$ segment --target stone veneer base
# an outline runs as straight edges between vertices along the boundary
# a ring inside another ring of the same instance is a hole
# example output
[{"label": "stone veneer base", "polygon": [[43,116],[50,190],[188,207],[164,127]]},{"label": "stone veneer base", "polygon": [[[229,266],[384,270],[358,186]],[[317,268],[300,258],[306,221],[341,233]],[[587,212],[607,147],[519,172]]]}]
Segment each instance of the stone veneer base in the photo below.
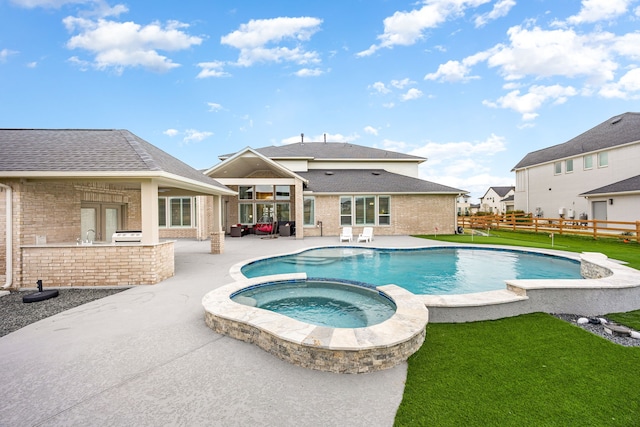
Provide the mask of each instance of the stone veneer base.
[{"label": "stone veneer base", "polygon": [[389,319],[379,324],[363,328],[331,328],[308,324],[277,313],[236,303],[229,298],[234,292],[259,283],[307,278],[304,274],[268,276],[236,282],[209,292],[203,299],[206,324],[216,332],[256,345],[281,359],[302,367],[337,373],[366,373],[390,368],[404,361],[420,348],[425,339],[428,311],[419,298],[402,288],[392,285],[381,286],[377,288],[391,298],[397,306],[396,313]]}]

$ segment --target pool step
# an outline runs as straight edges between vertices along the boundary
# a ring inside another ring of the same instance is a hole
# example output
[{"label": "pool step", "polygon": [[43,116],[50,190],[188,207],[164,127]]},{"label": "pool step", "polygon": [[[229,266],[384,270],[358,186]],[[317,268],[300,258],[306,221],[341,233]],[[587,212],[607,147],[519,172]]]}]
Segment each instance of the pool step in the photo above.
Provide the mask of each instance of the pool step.
[{"label": "pool step", "polygon": [[295,258],[297,259],[284,258],[280,261],[284,263],[303,265],[325,265],[330,264],[335,262],[340,258],[313,257],[315,256],[300,256],[300,255]]}]

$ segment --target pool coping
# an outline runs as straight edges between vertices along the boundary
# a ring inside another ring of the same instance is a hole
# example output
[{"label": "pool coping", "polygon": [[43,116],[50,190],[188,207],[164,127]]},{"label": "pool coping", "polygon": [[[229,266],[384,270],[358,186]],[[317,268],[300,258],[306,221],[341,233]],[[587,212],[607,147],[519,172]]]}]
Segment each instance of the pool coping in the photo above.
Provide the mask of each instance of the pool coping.
[{"label": "pool coping", "polygon": [[319,370],[341,373],[361,373],[390,368],[404,361],[420,347],[425,339],[428,311],[421,299],[405,289],[395,285],[380,286],[375,288],[388,296],[396,304],[396,312],[387,320],[378,324],[362,328],[332,328],[309,324],[278,313],[241,304],[231,300],[230,295],[245,288],[268,282],[306,279],[306,273],[296,273],[246,278],[242,278],[207,293],[202,300],[207,325],[215,331],[244,341],[251,342],[282,359],[301,366]]}]

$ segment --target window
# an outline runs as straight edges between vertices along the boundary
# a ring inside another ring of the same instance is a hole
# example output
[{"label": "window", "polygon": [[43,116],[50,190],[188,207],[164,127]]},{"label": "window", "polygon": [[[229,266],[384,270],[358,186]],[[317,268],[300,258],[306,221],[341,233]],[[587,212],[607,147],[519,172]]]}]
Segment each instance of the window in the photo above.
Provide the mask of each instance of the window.
[{"label": "window", "polygon": [[562,162],[555,162],[554,165],[555,172],[553,172],[557,175],[562,173]]},{"label": "window", "polygon": [[572,173],[573,171],[573,159],[568,159],[570,160],[566,160],[565,165],[565,173]]},{"label": "window", "polygon": [[288,185],[284,186],[279,185],[275,187],[276,200],[289,200],[290,198],[290,188]]},{"label": "window", "polygon": [[158,206],[159,212],[159,226],[164,227],[189,227],[197,225],[196,224],[195,216],[196,218],[196,198],[159,198]]},{"label": "window", "polygon": [[315,201],[314,197],[306,196],[304,197],[303,218],[303,224],[306,226],[315,225]]},{"label": "window", "polygon": [[161,197],[158,201],[159,226],[161,227],[165,227],[167,226],[166,213],[166,199]]},{"label": "window", "polygon": [[585,170],[592,169],[593,167],[593,156],[591,155],[588,155],[584,156],[584,168]]},{"label": "window", "polygon": [[350,226],[352,223],[352,198],[349,196],[340,196],[340,225],[345,226]]},{"label": "window", "polygon": [[340,196],[340,226],[349,226],[354,224],[359,225],[390,225],[390,196]]},{"label": "window", "polygon": [[602,153],[598,153],[598,167],[607,167],[608,165],[608,153],[606,152],[600,152]]},{"label": "window", "polygon": [[276,203],[276,216],[278,221],[290,221],[290,204],[288,203]]},{"label": "window", "polygon": [[355,221],[357,225],[375,225],[375,196],[357,196],[355,199],[355,205],[356,221]]},{"label": "window", "polygon": [[175,227],[187,227],[191,226],[191,198],[170,198],[170,214],[171,222],[170,226]]},{"label": "window", "polygon": [[240,186],[239,189],[239,199],[246,200],[252,200],[253,198],[253,187],[251,186]]},{"label": "window", "polygon": [[273,200],[274,198],[273,186],[269,185],[257,185],[255,187],[256,199],[259,200]]},{"label": "window", "polygon": [[243,224],[254,224],[253,204],[247,203],[243,203],[239,205],[239,222]]},{"label": "window", "polygon": [[378,196],[378,221],[379,225],[390,225],[390,196]]}]

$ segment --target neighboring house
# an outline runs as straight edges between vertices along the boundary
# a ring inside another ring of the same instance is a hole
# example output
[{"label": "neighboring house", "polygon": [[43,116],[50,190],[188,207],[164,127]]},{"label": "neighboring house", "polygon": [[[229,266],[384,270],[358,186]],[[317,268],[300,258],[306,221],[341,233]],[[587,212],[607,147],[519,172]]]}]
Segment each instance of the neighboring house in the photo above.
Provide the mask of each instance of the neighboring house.
[{"label": "neighboring house", "polygon": [[504,214],[508,211],[514,210],[514,205],[513,196],[515,191],[515,187],[509,186],[495,186],[489,188],[486,192],[480,199],[480,212],[484,212],[496,214]]},{"label": "neighboring house", "polygon": [[464,194],[456,198],[456,211],[458,216],[467,216],[471,214],[471,208],[470,197],[468,194]]},{"label": "neighboring house", "polygon": [[226,229],[235,224],[251,226],[265,218],[277,221],[279,225],[294,223],[296,237],[328,235],[338,236],[342,226],[353,226],[353,233],[360,233],[364,226],[374,226],[374,235],[430,234],[437,230],[443,233],[453,233],[456,225],[456,198],[467,192],[418,178],[418,166],[426,160],[420,157],[347,143],[317,142],[302,142],[292,144],[254,149],[248,147],[236,153],[220,156],[221,162],[204,173],[239,193],[225,198],[224,210]]},{"label": "neighboring house", "polygon": [[542,217],[583,218],[622,221],[637,221],[640,217],[640,182],[638,165],[640,164],[640,113],[626,113],[609,119],[576,137],[564,143],[529,153],[512,169],[516,174],[515,208]]},{"label": "neighboring house", "polygon": [[[161,232],[157,224],[170,220],[188,226],[198,219],[191,216],[193,197],[207,195],[211,213],[208,226],[212,237],[212,253],[221,249],[221,197],[236,194],[228,188],[178,160],[126,130],[94,130],[0,129],[0,266],[5,288],[35,287],[37,280],[42,280],[45,286],[111,286],[156,283],[174,275],[173,241],[160,241]],[[140,231],[140,243],[110,244],[114,231]]]}]

